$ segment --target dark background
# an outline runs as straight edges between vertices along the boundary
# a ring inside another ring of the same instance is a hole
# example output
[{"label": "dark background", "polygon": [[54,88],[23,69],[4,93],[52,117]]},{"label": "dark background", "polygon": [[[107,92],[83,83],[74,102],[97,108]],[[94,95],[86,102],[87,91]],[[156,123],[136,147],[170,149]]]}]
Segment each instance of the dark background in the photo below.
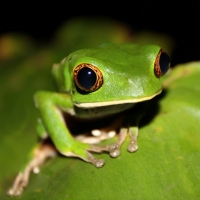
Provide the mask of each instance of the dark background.
[{"label": "dark background", "polygon": [[141,1],[109,1],[105,2],[95,1],[88,2],[84,1],[55,1],[51,2],[47,1],[31,2],[0,0],[0,33],[13,32],[26,32],[34,38],[41,40],[48,41],[59,26],[68,19],[79,16],[106,16],[124,23],[130,26],[133,30],[137,31],[144,30],[155,31],[168,34],[175,40],[175,48],[172,57],[172,65],[193,61],[200,60],[200,52],[199,48],[200,44],[200,7],[198,1],[159,1],[149,1],[145,0]]}]

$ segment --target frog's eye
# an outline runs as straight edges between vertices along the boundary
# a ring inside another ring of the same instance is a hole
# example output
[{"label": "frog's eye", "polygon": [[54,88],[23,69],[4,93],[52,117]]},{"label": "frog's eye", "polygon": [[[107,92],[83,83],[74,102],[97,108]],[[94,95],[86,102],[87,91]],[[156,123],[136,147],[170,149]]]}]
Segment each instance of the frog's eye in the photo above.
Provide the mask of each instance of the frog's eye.
[{"label": "frog's eye", "polygon": [[168,55],[161,49],[158,54],[155,61],[154,66],[154,72],[156,76],[157,78],[158,76],[158,78],[162,76],[166,73],[167,73],[167,72],[170,67],[170,59]]},{"label": "frog's eye", "polygon": [[103,82],[103,75],[101,71],[95,66],[91,64],[86,63],[82,63],[75,67],[74,72],[73,70],[74,80],[75,82],[77,87],[83,91],[86,92],[92,92],[98,89],[102,86]]}]

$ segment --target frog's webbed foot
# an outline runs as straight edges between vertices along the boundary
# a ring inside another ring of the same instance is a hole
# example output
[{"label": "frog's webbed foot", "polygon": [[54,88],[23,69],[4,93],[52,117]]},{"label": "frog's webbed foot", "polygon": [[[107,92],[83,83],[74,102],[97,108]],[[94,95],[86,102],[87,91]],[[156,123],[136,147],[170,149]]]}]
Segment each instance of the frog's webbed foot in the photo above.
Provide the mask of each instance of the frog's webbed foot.
[{"label": "frog's webbed foot", "polygon": [[91,149],[89,151],[101,153],[100,152],[106,151],[104,152],[109,152],[110,156],[112,157],[116,157],[120,155],[120,150],[121,146],[125,139],[127,134],[127,128],[122,128],[120,131],[119,135],[118,136],[118,141],[115,143],[110,145],[100,146],[92,145]]},{"label": "frog's webbed foot", "polygon": [[102,166],[106,163],[105,162],[103,159],[98,159],[94,157],[91,153],[87,152],[88,158],[88,160],[87,161],[91,163],[97,167],[97,168],[104,167]]},{"label": "frog's webbed foot", "polygon": [[[87,157],[83,157],[77,156],[84,160],[91,163],[97,167],[98,168],[102,167],[104,164],[105,163],[103,159],[98,159],[93,156],[90,152],[94,152],[99,153],[106,151],[108,152],[110,148],[108,147],[110,146],[101,146],[93,145],[98,143],[102,142],[101,141],[109,139],[115,136],[116,135],[116,131],[112,130],[107,131],[106,129],[96,129],[91,131],[92,136],[87,136],[87,134],[82,134],[75,137],[78,141],[81,141],[82,143],[91,144],[89,148],[87,148],[86,153]],[[69,153],[68,156],[70,156]],[[113,147],[112,148],[113,150]]]},{"label": "frog's webbed foot", "polygon": [[118,157],[120,154],[120,149],[122,144],[125,140],[127,135],[127,128],[121,128],[119,133],[118,140],[116,143],[109,145],[109,153],[111,157]]},{"label": "frog's webbed foot", "polygon": [[54,147],[50,145],[45,144],[41,144],[41,145],[34,149],[33,153],[33,157],[23,171],[19,173],[15,179],[13,184],[11,188],[7,191],[7,194],[11,196],[18,196],[23,192],[24,188],[28,185],[30,174],[32,171],[36,174],[39,173],[39,166],[44,163],[44,162],[47,158],[56,156],[57,153]]},{"label": "frog's webbed foot", "polygon": [[[110,156],[112,157],[116,157],[120,155],[120,149],[121,145],[125,139],[127,131],[127,129],[123,128],[125,129],[121,129],[119,134],[119,138],[117,142],[113,144],[104,146],[91,145],[91,147],[88,151],[99,153],[104,152],[109,152]],[[80,135],[76,137],[76,139],[84,143],[92,144],[96,144],[104,140],[110,139],[116,135],[116,131],[112,130],[111,130],[107,132],[104,130],[92,130],[92,132],[91,132],[93,136],[89,137],[84,135]],[[90,156],[89,156],[92,163],[96,166],[97,165],[93,163],[97,161],[96,160],[90,153]]]},{"label": "frog's webbed foot", "polygon": [[118,137],[118,141],[115,143],[110,145],[102,146],[95,146],[94,144],[90,150],[90,151],[97,152],[101,152],[106,151],[104,152],[109,152],[110,156],[113,157],[118,157],[120,154],[120,150],[121,146],[125,140],[128,132],[130,137],[130,141],[129,145],[127,149],[129,152],[133,152],[137,151],[138,147],[137,143],[138,131],[138,127],[136,126],[137,127],[121,128]]},{"label": "frog's webbed foot", "polygon": [[[88,146],[78,148],[72,152],[68,152],[64,153],[64,155],[69,156],[73,156],[78,157],[86,161],[91,163],[97,167],[98,168],[102,167],[104,164],[104,160],[95,158],[90,152],[94,152],[98,153],[107,152],[111,155],[110,156],[114,158],[119,156],[120,154],[121,145],[122,145],[126,138],[127,134],[129,134],[130,138],[130,143],[127,150],[130,152],[134,152],[138,149],[137,140],[138,132],[138,128],[136,125],[135,127],[121,128],[118,135],[118,140],[116,143],[109,145],[101,146],[97,146],[96,143],[98,143],[102,141],[102,140],[109,139],[114,136],[115,136],[116,132],[112,130],[112,131],[107,132],[104,130],[93,130],[92,134],[95,136],[89,137],[82,135],[75,138],[80,141],[81,141],[82,145],[86,145]],[[76,152],[77,149],[82,149],[81,154],[80,151]]]},{"label": "frog's webbed foot", "polygon": [[[123,118],[124,117],[119,117],[115,122],[108,127],[106,127],[102,129],[96,129],[91,131],[92,136],[89,137],[83,134],[83,135],[76,136],[76,139],[84,143],[92,144],[96,144],[99,143],[104,140],[107,140],[114,137],[116,135],[116,131],[117,127],[121,125]],[[111,157],[116,157],[120,155],[120,148],[126,137],[127,133],[127,128],[121,128],[118,137],[118,141],[115,143],[110,145],[102,146],[91,145],[90,149],[87,151],[100,153],[103,152],[109,152],[109,153]]]}]

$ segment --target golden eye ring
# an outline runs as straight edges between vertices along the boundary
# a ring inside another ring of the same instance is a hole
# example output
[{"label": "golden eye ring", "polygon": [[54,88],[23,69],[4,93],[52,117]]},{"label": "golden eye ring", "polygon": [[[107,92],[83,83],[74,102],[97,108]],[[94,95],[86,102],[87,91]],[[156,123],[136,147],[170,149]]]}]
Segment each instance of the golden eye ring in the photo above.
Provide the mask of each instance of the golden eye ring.
[{"label": "golden eye ring", "polygon": [[76,66],[73,71],[74,79],[76,86],[80,89],[85,92],[92,92],[97,90],[102,86],[103,82],[103,75],[101,71],[95,66],[91,64],[85,63],[83,63]]},{"label": "golden eye ring", "polygon": [[156,76],[157,77],[159,78],[160,77],[167,73],[168,69],[169,71],[170,65],[170,59],[166,52],[165,52],[161,49],[158,54],[155,61],[154,66],[154,72]]}]

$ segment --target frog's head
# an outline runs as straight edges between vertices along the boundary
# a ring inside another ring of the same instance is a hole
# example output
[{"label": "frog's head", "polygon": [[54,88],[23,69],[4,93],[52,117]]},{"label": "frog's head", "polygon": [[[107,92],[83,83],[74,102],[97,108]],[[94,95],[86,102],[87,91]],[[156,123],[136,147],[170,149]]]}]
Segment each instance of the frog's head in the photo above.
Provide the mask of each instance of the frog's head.
[{"label": "frog's head", "polygon": [[[161,93],[162,89],[160,78],[163,75],[168,71],[170,63],[168,55],[159,47],[154,45],[146,45],[142,46],[134,44],[124,44],[120,45],[104,45],[96,49],[85,49],[74,52],[68,56],[68,67],[71,87],[70,87],[73,101],[76,106],[84,108],[129,103],[134,103],[148,100]],[[69,83],[69,78],[67,82]]]}]

